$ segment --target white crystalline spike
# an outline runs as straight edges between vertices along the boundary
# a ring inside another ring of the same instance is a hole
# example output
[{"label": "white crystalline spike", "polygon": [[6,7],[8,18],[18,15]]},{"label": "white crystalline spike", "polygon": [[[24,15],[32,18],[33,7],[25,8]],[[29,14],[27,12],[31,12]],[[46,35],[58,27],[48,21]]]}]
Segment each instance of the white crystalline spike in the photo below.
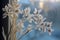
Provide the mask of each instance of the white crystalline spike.
[{"label": "white crystalline spike", "polygon": [[3,16],[3,18],[6,18],[8,14],[6,13],[4,13]]},{"label": "white crystalline spike", "polygon": [[4,18],[8,17],[6,16],[6,15],[2,17]]},{"label": "white crystalline spike", "polygon": [[47,20],[45,19],[47,18],[43,18],[43,21]]},{"label": "white crystalline spike", "polygon": [[11,4],[7,4],[9,5],[7,6],[12,8]]},{"label": "white crystalline spike", "polygon": [[39,20],[42,21],[43,21],[43,16],[41,15],[39,15]]},{"label": "white crystalline spike", "polygon": [[37,9],[35,7],[34,14],[38,13],[37,12]]},{"label": "white crystalline spike", "polygon": [[50,27],[51,29],[52,23],[53,22],[47,22],[47,27]]},{"label": "white crystalline spike", "polygon": [[47,24],[52,24],[52,22],[48,22]]},{"label": "white crystalline spike", "polygon": [[7,8],[7,5],[4,7]]},{"label": "white crystalline spike", "polygon": [[4,16],[5,15],[9,15],[5,12],[3,15]]},{"label": "white crystalline spike", "polygon": [[43,30],[43,32],[46,32],[46,27],[44,25]]},{"label": "white crystalline spike", "polygon": [[45,23],[44,21],[44,27],[43,25],[44,32],[46,32],[46,28]]},{"label": "white crystalline spike", "polygon": [[41,25],[42,31],[45,32],[46,32],[46,27],[44,21]]},{"label": "white crystalline spike", "polygon": [[46,28],[45,27],[44,32],[46,32]]},{"label": "white crystalline spike", "polygon": [[7,13],[8,9],[7,4],[5,7],[5,10]]}]

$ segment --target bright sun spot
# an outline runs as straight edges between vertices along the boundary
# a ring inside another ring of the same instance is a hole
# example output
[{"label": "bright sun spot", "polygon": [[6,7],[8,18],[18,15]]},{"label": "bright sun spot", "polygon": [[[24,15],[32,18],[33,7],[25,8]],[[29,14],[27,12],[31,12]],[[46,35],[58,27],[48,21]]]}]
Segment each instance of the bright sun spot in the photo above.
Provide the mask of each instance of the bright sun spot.
[{"label": "bright sun spot", "polygon": [[17,1],[19,2],[20,0]]}]

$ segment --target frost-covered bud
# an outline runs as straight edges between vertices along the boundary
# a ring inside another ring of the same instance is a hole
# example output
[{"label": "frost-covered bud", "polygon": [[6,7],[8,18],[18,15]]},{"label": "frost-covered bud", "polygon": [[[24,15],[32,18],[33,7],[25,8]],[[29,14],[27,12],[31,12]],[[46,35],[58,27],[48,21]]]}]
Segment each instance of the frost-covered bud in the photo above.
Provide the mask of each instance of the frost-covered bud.
[{"label": "frost-covered bud", "polygon": [[25,7],[24,12],[25,14],[30,13],[30,7],[26,8]]},{"label": "frost-covered bud", "polygon": [[49,36],[50,34],[51,36],[51,33],[55,30],[51,29],[48,29]]},{"label": "frost-covered bud", "polygon": [[50,28],[51,28],[52,24],[52,22],[47,22],[47,27]]},{"label": "frost-covered bud", "polygon": [[39,18],[40,19],[41,19],[42,21],[43,17],[40,13]]},{"label": "frost-covered bud", "polygon": [[50,36],[51,34],[51,32],[54,31],[51,27],[52,26],[52,22],[47,22],[47,29]]}]

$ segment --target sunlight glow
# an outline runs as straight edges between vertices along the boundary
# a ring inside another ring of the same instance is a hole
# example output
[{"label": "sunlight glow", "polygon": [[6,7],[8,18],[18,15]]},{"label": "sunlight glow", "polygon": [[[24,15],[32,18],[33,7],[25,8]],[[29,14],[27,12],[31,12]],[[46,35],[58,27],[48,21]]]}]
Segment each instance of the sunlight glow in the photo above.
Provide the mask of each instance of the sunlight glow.
[{"label": "sunlight glow", "polygon": [[20,0],[17,1],[19,2]]},{"label": "sunlight glow", "polygon": [[43,10],[44,3],[45,2],[40,2],[39,4],[41,9],[42,8]]}]

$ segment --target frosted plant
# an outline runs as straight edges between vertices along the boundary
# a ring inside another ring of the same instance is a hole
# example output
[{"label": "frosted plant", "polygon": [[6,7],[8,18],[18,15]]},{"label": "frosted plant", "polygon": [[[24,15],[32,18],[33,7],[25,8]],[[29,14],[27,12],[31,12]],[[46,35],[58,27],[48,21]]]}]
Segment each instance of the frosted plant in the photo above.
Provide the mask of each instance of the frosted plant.
[{"label": "frosted plant", "polygon": [[[50,22],[45,22],[46,18],[45,18],[39,13],[38,12],[38,11],[35,7],[35,10],[33,14],[30,14],[30,10],[29,12],[27,12],[23,13],[23,17],[24,15],[23,19],[20,19],[23,20],[24,18],[24,21],[27,20],[29,21],[29,23],[32,23],[32,20],[36,25],[34,28],[35,29],[42,31],[41,30],[44,32],[46,32],[48,30],[50,30],[52,33],[51,27],[52,23]],[[29,8],[27,8],[23,10],[27,11],[25,10]],[[34,27],[31,25],[32,28]],[[49,33],[50,35],[50,32],[48,31]],[[26,13],[26,15],[24,14]],[[49,28],[48,26],[49,24]],[[26,30],[27,30],[27,29],[26,28]],[[29,24],[29,25],[30,25],[30,24]]]},{"label": "frosted plant", "polygon": [[[6,12],[3,14],[3,18],[6,18],[8,15],[10,23],[9,24],[11,23],[11,27],[12,25],[10,33],[11,32],[10,34],[9,34],[11,38],[9,39],[13,40],[17,40],[15,39],[16,37],[16,32],[20,32],[21,35],[25,35],[30,32],[31,32],[32,29],[41,31],[46,32],[48,31],[49,35],[51,35],[51,32],[54,30],[50,27],[52,26],[52,22],[48,22],[44,21],[47,19],[40,14],[40,12],[43,10],[40,9],[39,11],[36,7],[34,10],[32,15],[31,13],[31,9],[32,8],[28,7],[23,10],[20,10],[20,8],[22,4],[20,6],[17,2],[17,0],[13,0],[12,2],[14,3],[10,4],[9,4],[4,7],[6,8],[2,8],[4,9],[2,10]],[[26,31],[24,31],[25,25],[24,27],[24,22],[27,21],[31,24],[28,24]],[[23,14],[21,19],[20,19],[18,23],[15,22],[18,20],[18,16],[19,14]],[[36,26],[34,27],[33,27],[32,23],[33,21]]]}]

